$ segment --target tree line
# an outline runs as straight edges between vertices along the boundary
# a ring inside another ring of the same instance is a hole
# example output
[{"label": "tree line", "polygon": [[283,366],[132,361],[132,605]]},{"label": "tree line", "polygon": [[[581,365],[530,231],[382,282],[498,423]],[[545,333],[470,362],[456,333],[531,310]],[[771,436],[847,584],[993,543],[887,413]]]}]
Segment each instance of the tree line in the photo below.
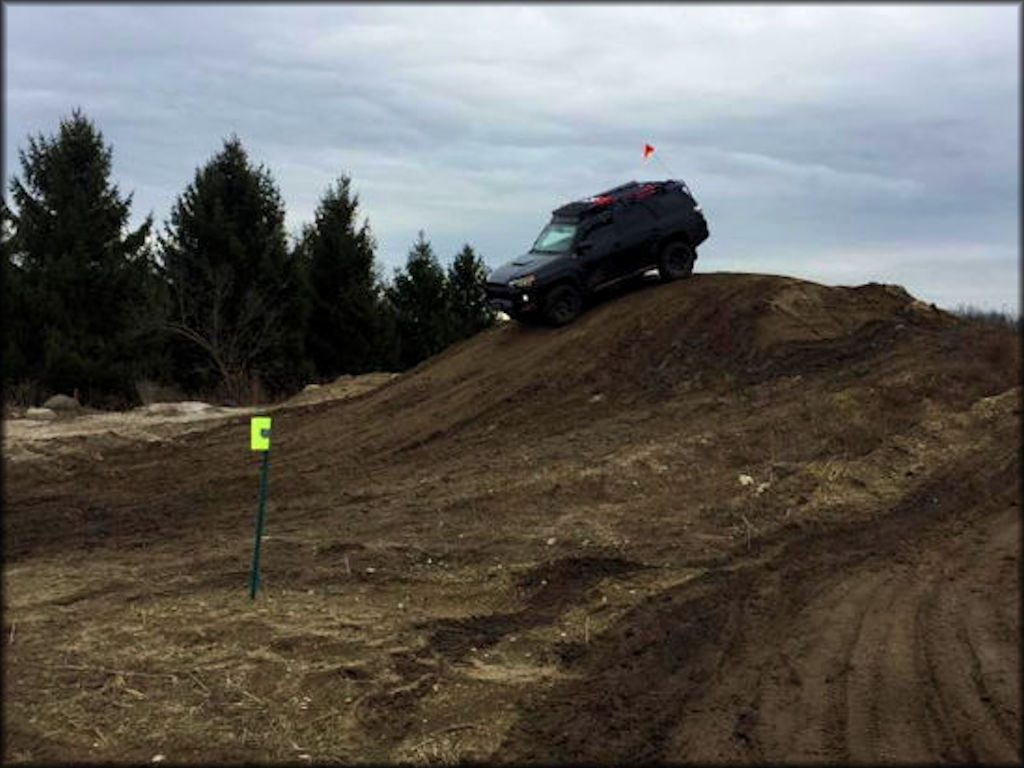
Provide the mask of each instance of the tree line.
[{"label": "tree line", "polygon": [[387,280],[377,266],[375,240],[348,175],[342,174],[322,194],[314,216],[295,238],[286,235],[284,201],[269,169],[253,163],[238,136],[231,136],[177,197],[160,232],[150,215],[138,228],[129,228],[132,194],[122,194],[111,178],[112,149],[94,123],[78,109],[61,120],[57,134],[31,136],[19,155],[22,176],[9,179],[10,202],[2,207],[3,297],[5,397],[38,401],[53,393],[77,393],[82,402],[100,408],[138,404],[137,381],[147,380],[174,385],[186,394],[242,403],[290,395],[310,381],[378,370],[401,371],[494,324],[494,315],[483,298],[484,263],[467,243],[445,270],[422,231],[408,253],[407,263]]}]

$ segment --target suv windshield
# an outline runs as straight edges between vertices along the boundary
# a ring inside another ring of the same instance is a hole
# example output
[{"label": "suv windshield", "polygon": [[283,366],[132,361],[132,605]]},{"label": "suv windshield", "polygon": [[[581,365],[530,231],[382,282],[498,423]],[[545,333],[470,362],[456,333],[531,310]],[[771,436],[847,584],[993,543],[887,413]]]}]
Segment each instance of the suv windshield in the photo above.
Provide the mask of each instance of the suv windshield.
[{"label": "suv windshield", "polygon": [[568,222],[560,222],[554,221],[546,225],[531,248],[532,252],[551,253],[564,253],[570,250],[576,230],[576,224]]}]

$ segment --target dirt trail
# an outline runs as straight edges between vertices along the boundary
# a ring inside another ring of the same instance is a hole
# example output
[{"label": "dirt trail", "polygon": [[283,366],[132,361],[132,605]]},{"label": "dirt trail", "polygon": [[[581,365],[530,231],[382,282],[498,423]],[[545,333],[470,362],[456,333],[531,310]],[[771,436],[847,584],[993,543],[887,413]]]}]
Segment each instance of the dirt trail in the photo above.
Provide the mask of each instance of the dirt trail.
[{"label": "dirt trail", "polygon": [[[1019,456],[997,468],[980,466],[922,491],[884,519],[819,532],[790,528],[759,542],[759,553],[689,584],[653,595],[601,639],[571,680],[529,704],[499,754],[510,762],[815,762],[870,763],[919,762],[924,758],[958,762],[1011,763],[1020,759],[1018,650],[1021,624],[1014,585],[1020,577]],[[975,495],[984,486],[1004,489],[992,499]]]},{"label": "dirt trail", "polygon": [[254,603],[246,592],[258,474],[245,414],[163,427],[158,440],[67,435],[31,457],[4,456],[4,761],[149,761],[159,753],[172,762],[696,762],[1020,762],[1020,339],[1004,329],[962,321],[922,304],[895,286],[828,287],[782,277],[719,273],[638,289],[598,305],[565,329],[526,328],[513,323],[487,331],[398,376],[375,380],[346,400],[316,390],[275,411],[262,591]]}]

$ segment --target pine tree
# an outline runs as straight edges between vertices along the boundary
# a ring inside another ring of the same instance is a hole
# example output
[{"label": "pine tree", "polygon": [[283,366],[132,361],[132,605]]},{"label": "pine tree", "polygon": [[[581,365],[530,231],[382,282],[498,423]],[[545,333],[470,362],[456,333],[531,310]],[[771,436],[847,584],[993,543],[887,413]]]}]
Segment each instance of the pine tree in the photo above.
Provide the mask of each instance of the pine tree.
[{"label": "pine tree", "polygon": [[393,285],[388,288],[388,297],[394,312],[400,348],[399,357],[401,368],[408,368],[444,349],[450,341],[451,336],[449,311],[447,301],[447,280],[445,274],[422,230],[409,253],[405,270],[396,270]]},{"label": "pine tree", "polygon": [[25,299],[25,282],[16,240],[13,215],[5,202],[0,201],[0,248],[2,252],[3,284],[2,320],[4,331],[3,363],[2,369],[5,373],[5,399],[14,399],[11,393],[15,384],[24,385],[29,375],[28,356],[33,348],[33,330],[38,330],[27,315],[29,306]]},{"label": "pine tree", "polygon": [[376,369],[383,371],[397,371],[403,369],[401,340],[397,307],[394,305],[391,287],[380,281],[377,286],[378,304],[378,334],[376,348]]},{"label": "pine tree", "polygon": [[367,221],[357,228],[358,197],[350,191],[350,177],[343,175],[323,195],[316,211],[314,225],[306,227],[299,248],[306,266],[311,307],[306,340],[307,353],[320,376],[332,378],[342,373],[362,373],[372,370],[382,362],[378,350],[381,322],[374,259],[375,244]]},{"label": "pine tree", "polygon": [[147,360],[140,352],[145,332],[152,329],[146,298],[146,281],[151,260],[147,242],[152,225],[151,215],[136,229],[128,231],[132,195],[122,197],[110,180],[112,151],[91,121],[76,108],[70,117],[61,120],[57,136],[28,137],[28,149],[19,151],[23,179],[11,178],[10,187],[16,212],[11,210],[12,236],[5,250],[5,276],[18,294],[9,298],[18,306],[17,334],[8,353],[21,364],[24,375],[38,382],[43,391],[72,393],[76,388],[87,402],[101,404],[106,401],[123,403],[135,399],[133,379],[146,373]]},{"label": "pine tree", "polygon": [[222,387],[230,401],[251,401],[254,383],[261,384],[273,394],[295,390],[309,373],[302,350],[307,312],[302,293],[303,269],[296,254],[288,249],[284,226],[284,204],[271,174],[263,166],[253,167],[239,138],[233,135],[207,164],[196,171],[193,181],[176,200],[160,241],[163,273],[169,289],[170,313],[168,328],[182,341],[175,347],[179,380],[192,392]]},{"label": "pine tree", "polygon": [[484,289],[487,273],[486,267],[482,259],[478,258],[470,245],[466,243],[461,252],[456,255],[448,272],[448,300],[451,316],[452,341],[457,341],[474,335],[480,331],[493,325],[496,317],[494,310],[487,303]]}]

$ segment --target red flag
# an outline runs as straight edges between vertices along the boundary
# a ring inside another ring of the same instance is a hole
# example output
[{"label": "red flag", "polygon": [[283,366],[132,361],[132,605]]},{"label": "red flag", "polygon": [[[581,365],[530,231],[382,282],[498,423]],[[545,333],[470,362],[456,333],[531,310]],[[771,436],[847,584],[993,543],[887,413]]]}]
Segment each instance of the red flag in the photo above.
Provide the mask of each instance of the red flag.
[{"label": "red flag", "polygon": [[643,153],[643,159],[646,160],[649,156],[653,154],[655,150],[655,148],[649,144],[645,143]]}]

